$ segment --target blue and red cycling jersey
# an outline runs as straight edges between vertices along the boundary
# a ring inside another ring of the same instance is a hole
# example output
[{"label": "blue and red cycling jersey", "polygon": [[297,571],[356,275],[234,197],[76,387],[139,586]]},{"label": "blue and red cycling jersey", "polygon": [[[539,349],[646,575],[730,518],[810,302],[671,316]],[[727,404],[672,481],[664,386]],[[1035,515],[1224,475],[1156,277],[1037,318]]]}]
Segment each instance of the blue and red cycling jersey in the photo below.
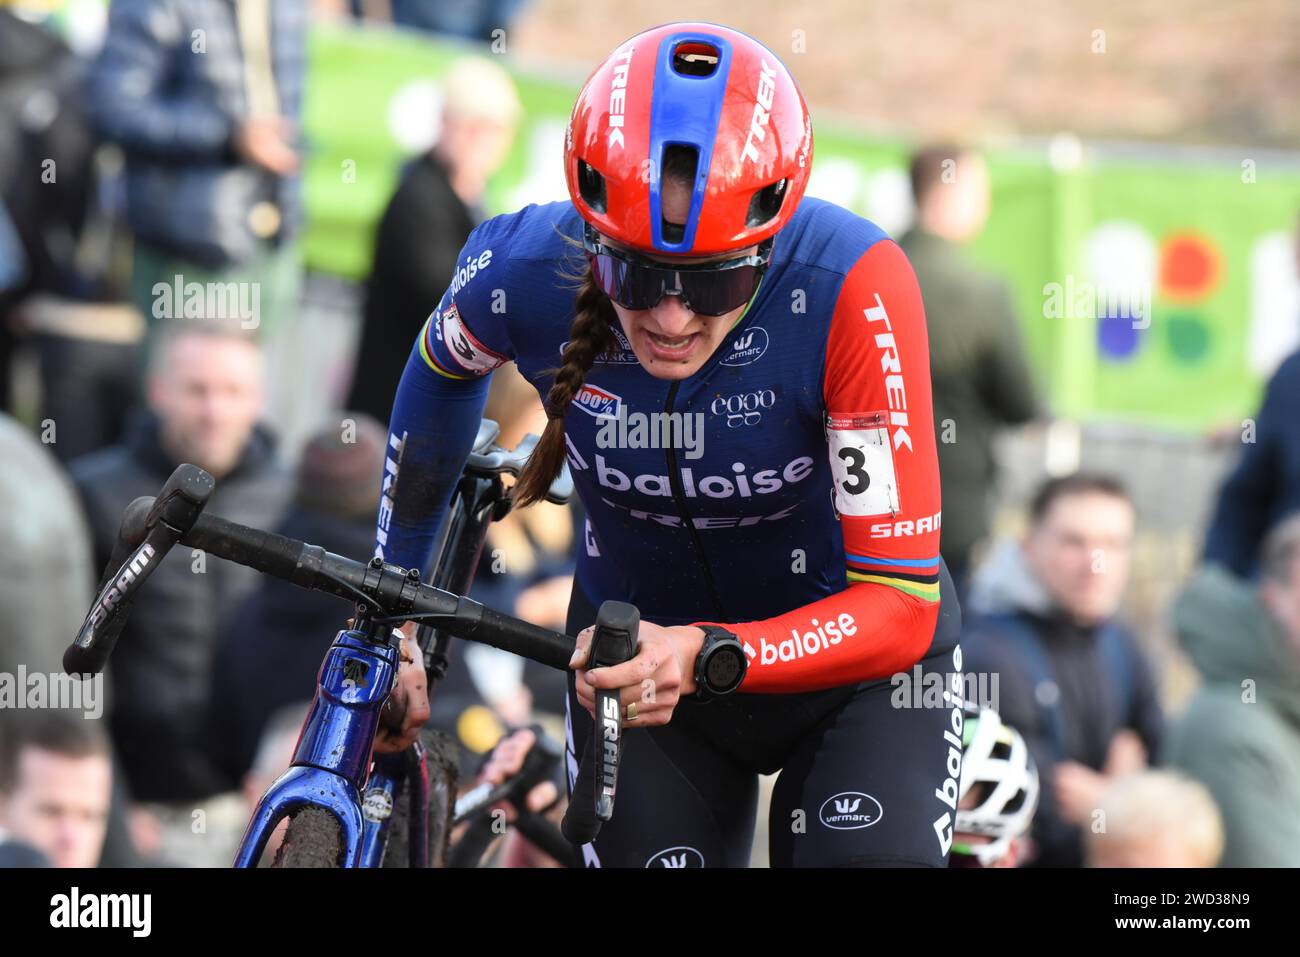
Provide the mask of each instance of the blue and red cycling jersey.
[{"label": "blue and red cycling jersey", "polygon": [[[924,312],[914,273],[899,247],[875,225],[831,203],[807,197],[776,237],[770,266],[753,300],[716,352],[695,375],[677,382],[654,378],[643,369],[618,329],[619,351],[597,358],[565,418],[568,463],[587,514],[575,581],[593,607],[610,598],[634,603],[645,619],[661,624],[718,623],[739,634],[751,663],[741,691],[780,693],[828,688],[883,677],[911,667],[929,648],[938,615],[940,498]],[[580,245],[582,221],[568,201],[527,208],[480,224],[462,250],[459,269],[416,341],[394,401],[375,552],[398,565],[427,569],[440,522],[481,420],[490,372],[511,359],[545,398],[569,335],[578,276],[586,265]]]}]

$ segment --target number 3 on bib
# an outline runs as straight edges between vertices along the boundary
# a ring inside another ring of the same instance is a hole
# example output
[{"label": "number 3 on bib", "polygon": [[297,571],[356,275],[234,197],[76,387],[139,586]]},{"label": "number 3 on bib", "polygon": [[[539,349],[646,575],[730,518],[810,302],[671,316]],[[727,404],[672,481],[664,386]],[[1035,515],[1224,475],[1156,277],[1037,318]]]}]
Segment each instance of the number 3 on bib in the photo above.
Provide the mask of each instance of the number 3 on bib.
[{"label": "number 3 on bib", "polygon": [[894,460],[889,437],[887,412],[829,415],[827,419],[827,434],[835,491],[834,500],[837,511],[845,516],[872,516],[897,513],[900,509]]}]

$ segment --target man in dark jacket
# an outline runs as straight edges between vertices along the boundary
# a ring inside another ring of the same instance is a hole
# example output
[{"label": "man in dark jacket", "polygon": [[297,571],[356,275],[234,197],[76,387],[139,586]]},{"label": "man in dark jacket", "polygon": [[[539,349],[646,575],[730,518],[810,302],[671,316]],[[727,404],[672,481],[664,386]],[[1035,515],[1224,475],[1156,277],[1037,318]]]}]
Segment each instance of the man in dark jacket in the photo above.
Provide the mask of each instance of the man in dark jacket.
[{"label": "man in dark jacket", "polygon": [[445,80],[441,135],[434,149],[411,162],[380,223],[367,290],[359,352],[348,406],[388,424],[392,401],[411,348],[423,324],[458,268],[458,255],[475,225],[482,219],[486,183],[501,165],[512,143],[520,108],[512,81],[501,67],[478,58],[465,58],[452,65]]},{"label": "man in dark jacket", "polygon": [[1108,780],[1143,768],[1160,747],[1162,718],[1151,670],[1130,634],[1115,617],[1126,582],[1136,512],[1120,484],[1107,477],[1077,474],[1047,481],[1031,503],[1031,526],[1022,543],[998,552],[975,578],[968,607],[970,615],[962,643],[967,671],[983,676],[989,689],[996,675],[998,700],[989,703],[1025,737],[1041,774],[1042,790],[1032,833],[1036,847],[1031,866],[1082,866],[1081,827],[1091,826]]},{"label": "man in dark jacket", "polygon": [[[8,327],[30,336],[39,356],[42,385],[38,415],[43,439],[62,463],[119,441],[137,389],[138,343],[143,322],[137,311],[126,302],[130,244],[123,239],[124,226],[111,199],[119,183],[120,151],[96,141],[85,105],[85,64],[51,33],[0,9],[0,143],[0,205],[10,214],[27,276],[20,284],[0,293],[0,330]],[[4,240],[0,237],[0,263],[5,259]]]},{"label": "man in dark jacket", "polygon": [[1202,684],[1169,737],[1168,762],[1205,784],[1221,810],[1226,841],[1221,867],[1300,867],[1300,817],[1294,812],[1300,800],[1300,515],[1278,524],[1265,541],[1258,585],[1243,581],[1220,566],[1205,566],[1189,580],[1174,607],[1174,622],[1179,640],[1202,676]]},{"label": "man in dark jacket", "polygon": [[[1300,510],[1300,418],[1295,414],[1300,405],[1300,351],[1282,362],[1267,385],[1262,405],[1255,419],[1244,423],[1241,439],[1243,445],[1240,460],[1223,484],[1207,535],[1204,562],[1223,566],[1240,576],[1254,576],[1261,544],[1270,529],[1287,516]],[[1300,234],[1297,230],[1296,269],[1300,276]]]},{"label": "man in dark jacket", "polygon": [[[190,324],[169,326],[157,341],[149,382],[149,413],[135,420],[124,443],[75,461],[70,467],[93,532],[97,569],[106,564],[126,505],[140,495],[155,495],[179,462],[193,463],[209,471],[218,481],[205,511],[254,527],[272,527],[283,513],[291,491],[290,475],[276,459],[272,435],[257,423],[261,407],[262,358],[256,343],[235,326]],[[162,561],[137,599],[110,664],[115,691],[109,726],[133,795],[142,802],[187,803],[219,792],[222,784],[204,748],[204,713],[210,680],[211,662],[219,626],[256,583],[256,572],[179,547]]]},{"label": "man in dark jacket", "polygon": [[[214,658],[210,712],[211,750],[229,787],[238,786],[252,766],[269,719],[287,705],[312,700],[322,660],[334,637],[352,612],[352,606],[336,597],[308,590],[267,576],[224,622]],[[386,445],[385,426],[362,414],[345,413],[343,429],[332,428],[319,433],[305,446],[299,466],[292,507],[276,532],[357,560],[366,560],[373,549],[376,475],[382,468]]]},{"label": "man in dark jacket", "polygon": [[[299,122],[304,77],[308,3],[301,0],[113,0],[104,46],[88,86],[90,113],[104,138],[121,145],[126,154],[128,219],[136,237],[130,296],[149,322],[152,337],[161,318],[189,318],[198,300],[185,293],[185,304],[174,300],[190,284],[239,289],[238,299],[210,297],[201,307],[203,318],[238,318],[248,327],[285,337],[301,277],[293,240],[301,219]],[[291,377],[286,369],[276,369],[278,382]],[[269,341],[276,365],[283,361]]]},{"label": "man in dark jacket", "polygon": [[1030,421],[1040,411],[1009,290],[1003,280],[976,270],[963,259],[957,247],[980,233],[988,216],[989,179],[982,159],[975,152],[955,147],[935,147],[916,154],[911,165],[911,180],[917,211],[916,225],[899,240],[916,273],[922,293],[929,332],[934,413],[944,508],[941,551],[959,591],[964,594],[969,582],[972,548],[988,534],[990,501],[995,475],[991,442],[998,428]]}]

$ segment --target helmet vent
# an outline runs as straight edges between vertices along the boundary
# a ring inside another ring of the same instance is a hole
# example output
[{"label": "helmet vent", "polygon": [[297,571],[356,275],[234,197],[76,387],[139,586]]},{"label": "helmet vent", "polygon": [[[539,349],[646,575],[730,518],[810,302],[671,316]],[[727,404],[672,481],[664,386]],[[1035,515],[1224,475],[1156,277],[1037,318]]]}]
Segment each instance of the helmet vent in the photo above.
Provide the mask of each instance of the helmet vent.
[{"label": "helmet vent", "polygon": [[680,42],[673,50],[672,59],[672,70],[681,76],[700,77],[709,77],[716,71],[720,58],[720,54],[718,48],[706,42],[696,40]]},{"label": "helmet vent", "polygon": [[786,193],[787,179],[781,179],[756,191],[751,200],[746,219],[746,226],[750,228],[759,227],[773,219],[781,209]]},{"label": "helmet vent", "polygon": [[[693,191],[698,170],[699,153],[696,147],[679,144],[671,144],[664,148],[661,177],[661,184],[672,181],[684,184]],[[683,241],[686,224],[670,222],[661,215],[661,229],[664,240],[669,243],[677,243]]]},{"label": "helmet vent", "polygon": [[578,179],[579,193],[586,204],[597,213],[603,214],[607,212],[606,185],[604,176],[583,160],[578,158]]}]

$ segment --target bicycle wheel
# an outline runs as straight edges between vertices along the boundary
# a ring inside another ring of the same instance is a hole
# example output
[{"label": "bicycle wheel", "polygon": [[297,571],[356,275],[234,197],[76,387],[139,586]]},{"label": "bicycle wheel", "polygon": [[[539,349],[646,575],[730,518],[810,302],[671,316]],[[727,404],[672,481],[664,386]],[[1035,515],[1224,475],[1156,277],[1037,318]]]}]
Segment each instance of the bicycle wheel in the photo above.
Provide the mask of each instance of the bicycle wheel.
[{"label": "bicycle wheel", "polygon": [[291,818],[284,837],[271,866],[275,868],[341,868],[342,836],[337,819],[326,809],[307,805],[295,813]]},{"label": "bicycle wheel", "polygon": [[[429,844],[429,867],[445,867],[458,781],[458,746],[455,740],[445,733],[427,728],[421,732],[421,739],[426,751],[426,763],[429,777],[428,786],[427,824]],[[409,817],[410,795],[409,783],[404,783],[398,795],[389,825],[386,849],[382,866],[386,868],[405,868],[410,866],[409,841]]]}]

